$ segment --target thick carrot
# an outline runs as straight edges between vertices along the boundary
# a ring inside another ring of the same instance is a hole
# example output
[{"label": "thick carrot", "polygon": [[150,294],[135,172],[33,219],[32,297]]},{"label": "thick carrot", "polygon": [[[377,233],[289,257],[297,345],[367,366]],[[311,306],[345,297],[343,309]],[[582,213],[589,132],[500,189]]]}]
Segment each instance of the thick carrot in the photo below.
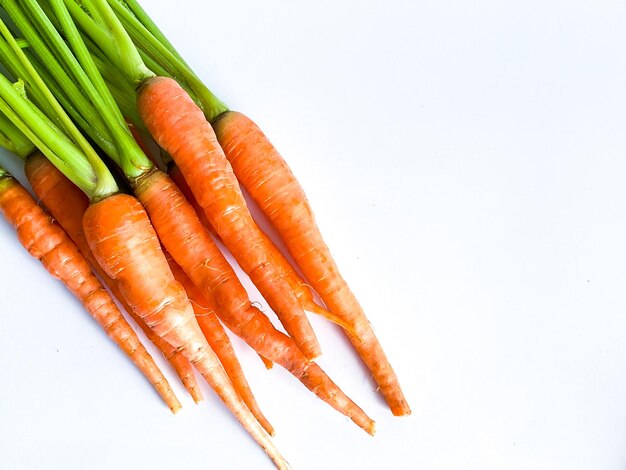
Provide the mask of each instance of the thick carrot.
[{"label": "thick carrot", "polygon": [[[340,326],[350,332],[355,333],[350,326],[340,318],[315,303],[311,289],[306,283],[298,274],[286,258],[267,235],[259,228],[262,237],[275,262],[276,267],[287,281],[303,309],[316,314]],[[177,165],[173,161],[168,168],[168,173],[195,210],[200,220],[207,230],[214,236],[219,239],[219,237],[211,225],[186,181]],[[263,362],[267,365],[266,361],[262,357]]]},{"label": "thick carrot", "polygon": [[45,212],[22,186],[5,172],[0,169],[0,211],[16,230],[19,240],[32,256],[38,259],[53,276],[62,281],[113,341],[122,349],[149,380],[172,411],[177,412],[180,408],[180,404],[174,394],[165,378],[130,326],[126,321],[106,290],[94,275],[87,261],[61,227]]},{"label": "thick carrot", "polygon": [[160,247],[159,241],[145,211],[137,199],[123,194],[117,194],[90,205],[83,220],[85,234],[94,255],[107,274],[118,282],[119,287],[126,301],[140,318],[163,339],[182,352],[196,368],[257,443],[261,446],[280,469],[288,469],[289,465],[280,454],[265,431],[254,417],[237,393],[215,354],[211,349],[198,325],[190,302],[181,284],[175,280]]},{"label": "thick carrot", "polygon": [[82,219],[89,205],[88,197],[68,179],[41,154],[37,151],[25,161],[25,174],[34,192],[55,220],[60,224],[101,279],[145,333],[148,339],[154,343],[177,373],[185,387],[196,403],[202,400],[202,395],[195,376],[192,366],[182,353],[160,338],[126,305],[115,281],[104,272],[93,256],[83,232]]},{"label": "thick carrot", "polygon": [[226,112],[213,123],[220,143],[240,182],[267,216],[284,241],[295,261],[328,308],[352,327],[355,334],[346,334],[372,374],[394,415],[407,415],[411,412],[395,374],[370,324],[356,298],[341,275],[318,229],[311,209],[303,190],[284,160],[255,123],[243,114],[235,112]]},{"label": "thick carrot", "polygon": [[[275,266],[274,260],[249,212],[235,176],[202,112],[183,89],[171,78],[155,77],[144,81],[138,93],[138,107],[142,118],[153,137],[174,159],[185,176],[211,224],[244,271],[248,274],[280,319],[282,324],[308,358],[316,358],[321,351],[315,335],[302,308],[287,282]],[[179,263],[189,273],[183,263]]]},{"label": "thick carrot", "polygon": [[[196,235],[188,239],[181,256],[186,256],[185,265],[190,266],[197,265],[196,269],[186,272],[194,284],[213,297],[217,307],[216,312],[229,329],[239,336],[259,354],[284,367],[319,397],[363,428],[373,434],[374,424],[370,418],[339,389],[317,365],[308,361],[291,338],[276,330],[267,317],[252,305],[245,290],[232,268],[219,249],[212,241],[196,245],[202,232],[208,236],[208,232],[202,227],[189,232]],[[185,214],[188,206],[178,202],[178,197],[183,197],[181,192],[175,193],[163,190],[163,194],[179,194],[172,203],[172,196],[168,196],[170,203],[181,208],[179,217],[168,220],[171,224],[170,231],[185,230],[185,221],[193,219]],[[144,198],[158,205],[158,199],[148,195]],[[154,176],[164,182],[168,182],[161,176]],[[157,188],[155,184],[149,184],[149,188]],[[210,266],[207,270],[202,264]]]},{"label": "thick carrot", "polygon": [[227,334],[216,315],[216,307],[212,298],[205,295],[196,287],[182,269],[171,257],[170,253],[165,253],[175,279],[183,285],[192,304],[196,319],[210,346],[216,354],[238,393],[262,426],[270,435],[274,435],[274,429],[263,414],[252,392]]}]

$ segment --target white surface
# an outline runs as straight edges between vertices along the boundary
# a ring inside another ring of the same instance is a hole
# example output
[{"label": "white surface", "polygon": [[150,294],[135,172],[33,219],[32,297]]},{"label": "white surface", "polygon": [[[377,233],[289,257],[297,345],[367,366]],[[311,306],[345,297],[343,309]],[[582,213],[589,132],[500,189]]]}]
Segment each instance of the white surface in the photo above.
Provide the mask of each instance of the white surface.
[{"label": "white surface", "polygon": [[[397,372],[414,412],[410,418],[393,418],[376,394],[367,374],[335,328],[314,319],[325,354],[320,365],[377,421],[378,435],[372,439],[312,395],[281,369],[266,372],[251,350],[236,345],[259,403],[277,429],[277,444],[296,469],[623,469],[626,464],[626,203],[624,184],[626,145],[626,5],[621,1],[434,2],[412,1],[281,2],[277,0],[213,2],[143,0],[145,6],[201,76],[229,104],[254,118],[278,146],[305,187],[324,233],[346,278],[361,300]],[[144,379],[103,335],[66,291],[20,248],[6,223],[0,223],[1,262],[0,338],[0,469],[271,469],[271,463],[205,388],[206,403],[196,407],[168,371],[185,409],[174,418]]]}]

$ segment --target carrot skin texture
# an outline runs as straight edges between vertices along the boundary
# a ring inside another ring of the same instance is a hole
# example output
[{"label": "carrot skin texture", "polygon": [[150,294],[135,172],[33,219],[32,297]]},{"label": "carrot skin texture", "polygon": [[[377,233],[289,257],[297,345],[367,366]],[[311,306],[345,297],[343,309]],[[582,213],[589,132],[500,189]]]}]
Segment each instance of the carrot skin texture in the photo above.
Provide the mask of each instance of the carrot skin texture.
[{"label": "carrot skin texture", "polygon": [[248,383],[234,350],[231,342],[216,314],[216,307],[212,297],[203,294],[192,282],[179,265],[178,266],[167,252],[166,255],[169,265],[176,280],[182,284],[192,304],[196,319],[203,333],[231,380],[235,388],[252,413],[267,432],[273,437],[274,429],[261,411]]},{"label": "carrot skin texture", "polygon": [[[353,422],[370,434],[374,434],[374,422],[354,403],[340,389],[317,365],[308,361],[291,338],[275,329],[267,317],[252,305],[244,288],[230,265],[214,243],[213,246],[214,251],[210,254],[211,276],[206,278],[198,277],[198,273],[191,273],[190,277],[196,286],[209,286],[217,307],[217,314],[227,327],[242,339],[260,355],[284,367],[321,399],[338,411],[351,418]],[[195,204],[194,199],[190,197],[190,203]]]},{"label": "carrot skin texture", "polygon": [[382,393],[394,415],[408,415],[411,411],[402,391],[397,378],[372,328],[356,298],[341,275],[317,227],[312,211],[302,188],[285,161],[256,124],[246,116],[237,112],[225,112],[213,123],[217,137],[241,184],[249,193],[269,219],[287,246],[296,263],[329,309],[351,326],[354,334],[346,333],[355,348],[372,373]]},{"label": "carrot skin texture", "polygon": [[66,232],[100,278],[144,332],[146,336],[161,352],[173,368],[196,403],[202,401],[202,395],[191,364],[182,353],[157,336],[132,310],[124,301],[115,281],[106,274],[95,259],[84,234],[82,223],[83,217],[89,205],[89,201],[83,192],[77,187],[40,153],[36,152],[25,161],[25,174],[34,192],[52,216]]},{"label": "carrot skin texture", "polygon": [[[303,309],[323,317],[350,332],[355,333],[351,326],[335,315],[315,303],[311,289],[295,270],[269,237],[259,228],[260,233],[274,260],[277,268],[288,283]],[[219,237],[211,225],[199,204],[177,165],[174,163],[168,167],[168,174],[176,184],[189,202],[195,210],[201,222],[210,233],[215,237],[219,239]],[[261,358],[268,369],[272,366],[265,358]]]},{"label": "carrot skin texture", "polygon": [[265,431],[257,421],[237,393],[215,354],[204,337],[196,321],[191,304],[182,285],[175,280],[160,247],[159,241],[146,212],[136,198],[122,194],[117,194],[91,205],[84,216],[83,227],[92,252],[106,273],[116,281],[124,298],[137,315],[159,336],[177,349],[181,350],[187,359],[192,363],[247,431],[265,451],[279,469],[288,469],[289,465],[280,454]]},{"label": "carrot skin texture", "polygon": [[153,385],[172,412],[176,413],[181,407],[168,382],[121,313],[108,293],[93,273],[87,261],[62,228],[48,215],[44,211],[24,188],[11,177],[1,177],[0,182],[0,211],[16,230],[20,242],[32,256],[38,259],[52,276],[60,280],[81,303],[112,340],[123,350]]},{"label": "carrot skin texture", "polygon": [[175,80],[163,76],[145,80],[138,92],[138,106],[141,117],[157,143],[170,154],[185,176],[211,224],[242,268],[246,272],[277,315],[285,328],[308,358],[312,359],[320,355],[321,350],[314,332],[300,304],[286,281],[277,269],[261,235],[249,212],[235,176],[218,143],[210,124],[206,121],[202,112]]}]

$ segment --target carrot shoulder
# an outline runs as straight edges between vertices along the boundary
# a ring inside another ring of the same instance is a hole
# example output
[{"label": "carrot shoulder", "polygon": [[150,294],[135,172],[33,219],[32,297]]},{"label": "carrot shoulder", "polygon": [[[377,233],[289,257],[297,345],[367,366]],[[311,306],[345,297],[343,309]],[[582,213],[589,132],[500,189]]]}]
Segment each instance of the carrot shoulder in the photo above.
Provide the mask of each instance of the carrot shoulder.
[{"label": "carrot shoulder", "polygon": [[[138,107],[142,118],[157,143],[169,153],[178,165],[210,222],[226,246],[243,269],[249,276],[280,319],[287,332],[292,336],[307,357],[313,358],[321,354],[319,344],[308,319],[286,280],[278,270],[258,228],[249,212],[235,176],[202,112],[183,89],[172,79],[160,77],[146,80],[140,88],[138,96]],[[183,263],[179,263],[189,275],[193,278]]]},{"label": "carrot shoulder", "polygon": [[108,335],[130,358],[150,381],[173,412],[180,410],[180,404],[174,394],[165,378],[130,326],[126,321],[108,293],[94,275],[87,261],[62,228],[53,221],[22,186],[13,177],[0,175],[0,211],[16,230],[19,240],[32,256],[40,260],[50,274],[61,281],[82,304]]},{"label": "carrot shoulder", "polygon": [[126,305],[115,281],[104,272],[95,259],[90,249],[84,234],[82,224],[83,217],[89,205],[89,201],[82,191],[77,187],[41,154],[37,152],[30,156],[25,163],[25,174],[34,192],[53,217],[61,226],[72,240],[100,278],[144,332],[149,340],[158,348],[179,376],[183,384],[196,403],[202,400],[202,395],[195,376],[192,366],[182,353],[160,338]]},{"label": "carrot shoulder", "polygon": [[394,372],[377,338],[358,301],[342,277],[316,224],[313,213],[302,188],[282,157],[254,122],[241,113],[227,112],[217,119],[214,126],[217,137],[239,180],[277,230],[295,261],[328,308],[332,312],[352,327],[354,334],[346,334],[364,362],[372,373],[393,414],[398,415],[410,414],[410,409]]}]

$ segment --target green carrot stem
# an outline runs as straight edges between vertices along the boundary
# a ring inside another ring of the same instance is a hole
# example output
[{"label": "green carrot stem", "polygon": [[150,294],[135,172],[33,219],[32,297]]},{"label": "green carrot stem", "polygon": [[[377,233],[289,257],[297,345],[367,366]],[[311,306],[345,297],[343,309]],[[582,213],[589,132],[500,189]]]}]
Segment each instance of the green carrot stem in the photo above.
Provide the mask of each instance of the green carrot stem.
[{"label": "green carrot stem", "polygon": [[169,50],[173,54],[184,63],[184,60],[182,57],[162,32],[136,0],[123,0],[123,3],[132,13],[151,34],[155,38]]},{"label": "green carrot stem", "polygon": [[[102,182],[99,182],[95,171],[83,153],[72,141],[29,101],[19,93],[4,76],[0,74],[0,112],[4,115],[32,142],[71,180],[92,199],[98,199],[107,195],[103,193]],[[117,191],[117,187],[111,176],[111,181],[107,181],[110,194]]]},{"label": "green carrot stem", "polygon": [[[56,88],[55,82],[61,85],[64,91],[64,96],[71,97],[71,101],[87,116],[82,120],[90,123],[96,129],[88,132],[93,137],[93,133],[104,138],[109,135],[106,127],[102,124],[99,112],[92,112],[93,107],[83,93],[85,82],[81,82],[80,77],[72,79],[57,60],[48,46],[40,36],[30,20],[14,0],[3,0],[2,4],[11,18],[26,38],[34,51],[41,60],[35,62],[40,73],[47,69],[46,81],[52,88]],[[37,94],[33,94],[39,107],[49,113],[49,108],[46,104],[46,100],[42,100]],[[30,81],[26,76],[22,76],[30,86]],[[80,131],[75,134],[81,141]],[[53,116],[52,120],[57,122],[58,116]],[[91,152],[87,148],[86,152],[89,156]],[[99,159],[93,161],[98,165]]]},{"label": "green carrot stem", "polygon": [[[21,67],[24,77],[45,101],[45,108],[49,110],[49,114],[54,114],[58,122],[73,142],[79,147],[95,175],[95,186],[91,193],[91,197],[98,197],[109,194],[111,187],[117,188],[112,176],[105,165],[82,134],[77,128],[36,71],[4,22],[0,20],[0,33],[9,46]],[[47,116],[33,106],[36,111],[42,114],[42,119]],[[39,126],[40,130],[45,126]],[[34,144],[36,142],[30,139]]]},{"label": "green carrot stem", "polygon": [[[96,92],[91,100],[101,114],[102,118],[110,132],[118,151],[116,155],[110,155],[121,167],[126,177],[132,180],[142,175],[151,169],[153,165],[134,140],[118,107],[79,33],[63,0],[49,0],[66,37],[76,57],[69,53],[68,58],[77,72],[84,76]],[[56,36],[55,41],[63,41],[56,30]]]},{"label": "green carrot stem", "polygon": [[99,15],[111,34],[118,51],[119,62],[121,71],[128,77],[130,77],[135,87],[139,87],[145,80],[154,76],[154,73],[149,70],[145,65],[137,49],[130,38],[127,32],[118,19],[106,0],[82,0],[83,5],[91,12]]},{"label": "green carrot stem", "polygon": [[0,146],[15,154],[22,159],[26,158],[34,151],[35,147],[33,143],[3,114],[0,114]]}]

